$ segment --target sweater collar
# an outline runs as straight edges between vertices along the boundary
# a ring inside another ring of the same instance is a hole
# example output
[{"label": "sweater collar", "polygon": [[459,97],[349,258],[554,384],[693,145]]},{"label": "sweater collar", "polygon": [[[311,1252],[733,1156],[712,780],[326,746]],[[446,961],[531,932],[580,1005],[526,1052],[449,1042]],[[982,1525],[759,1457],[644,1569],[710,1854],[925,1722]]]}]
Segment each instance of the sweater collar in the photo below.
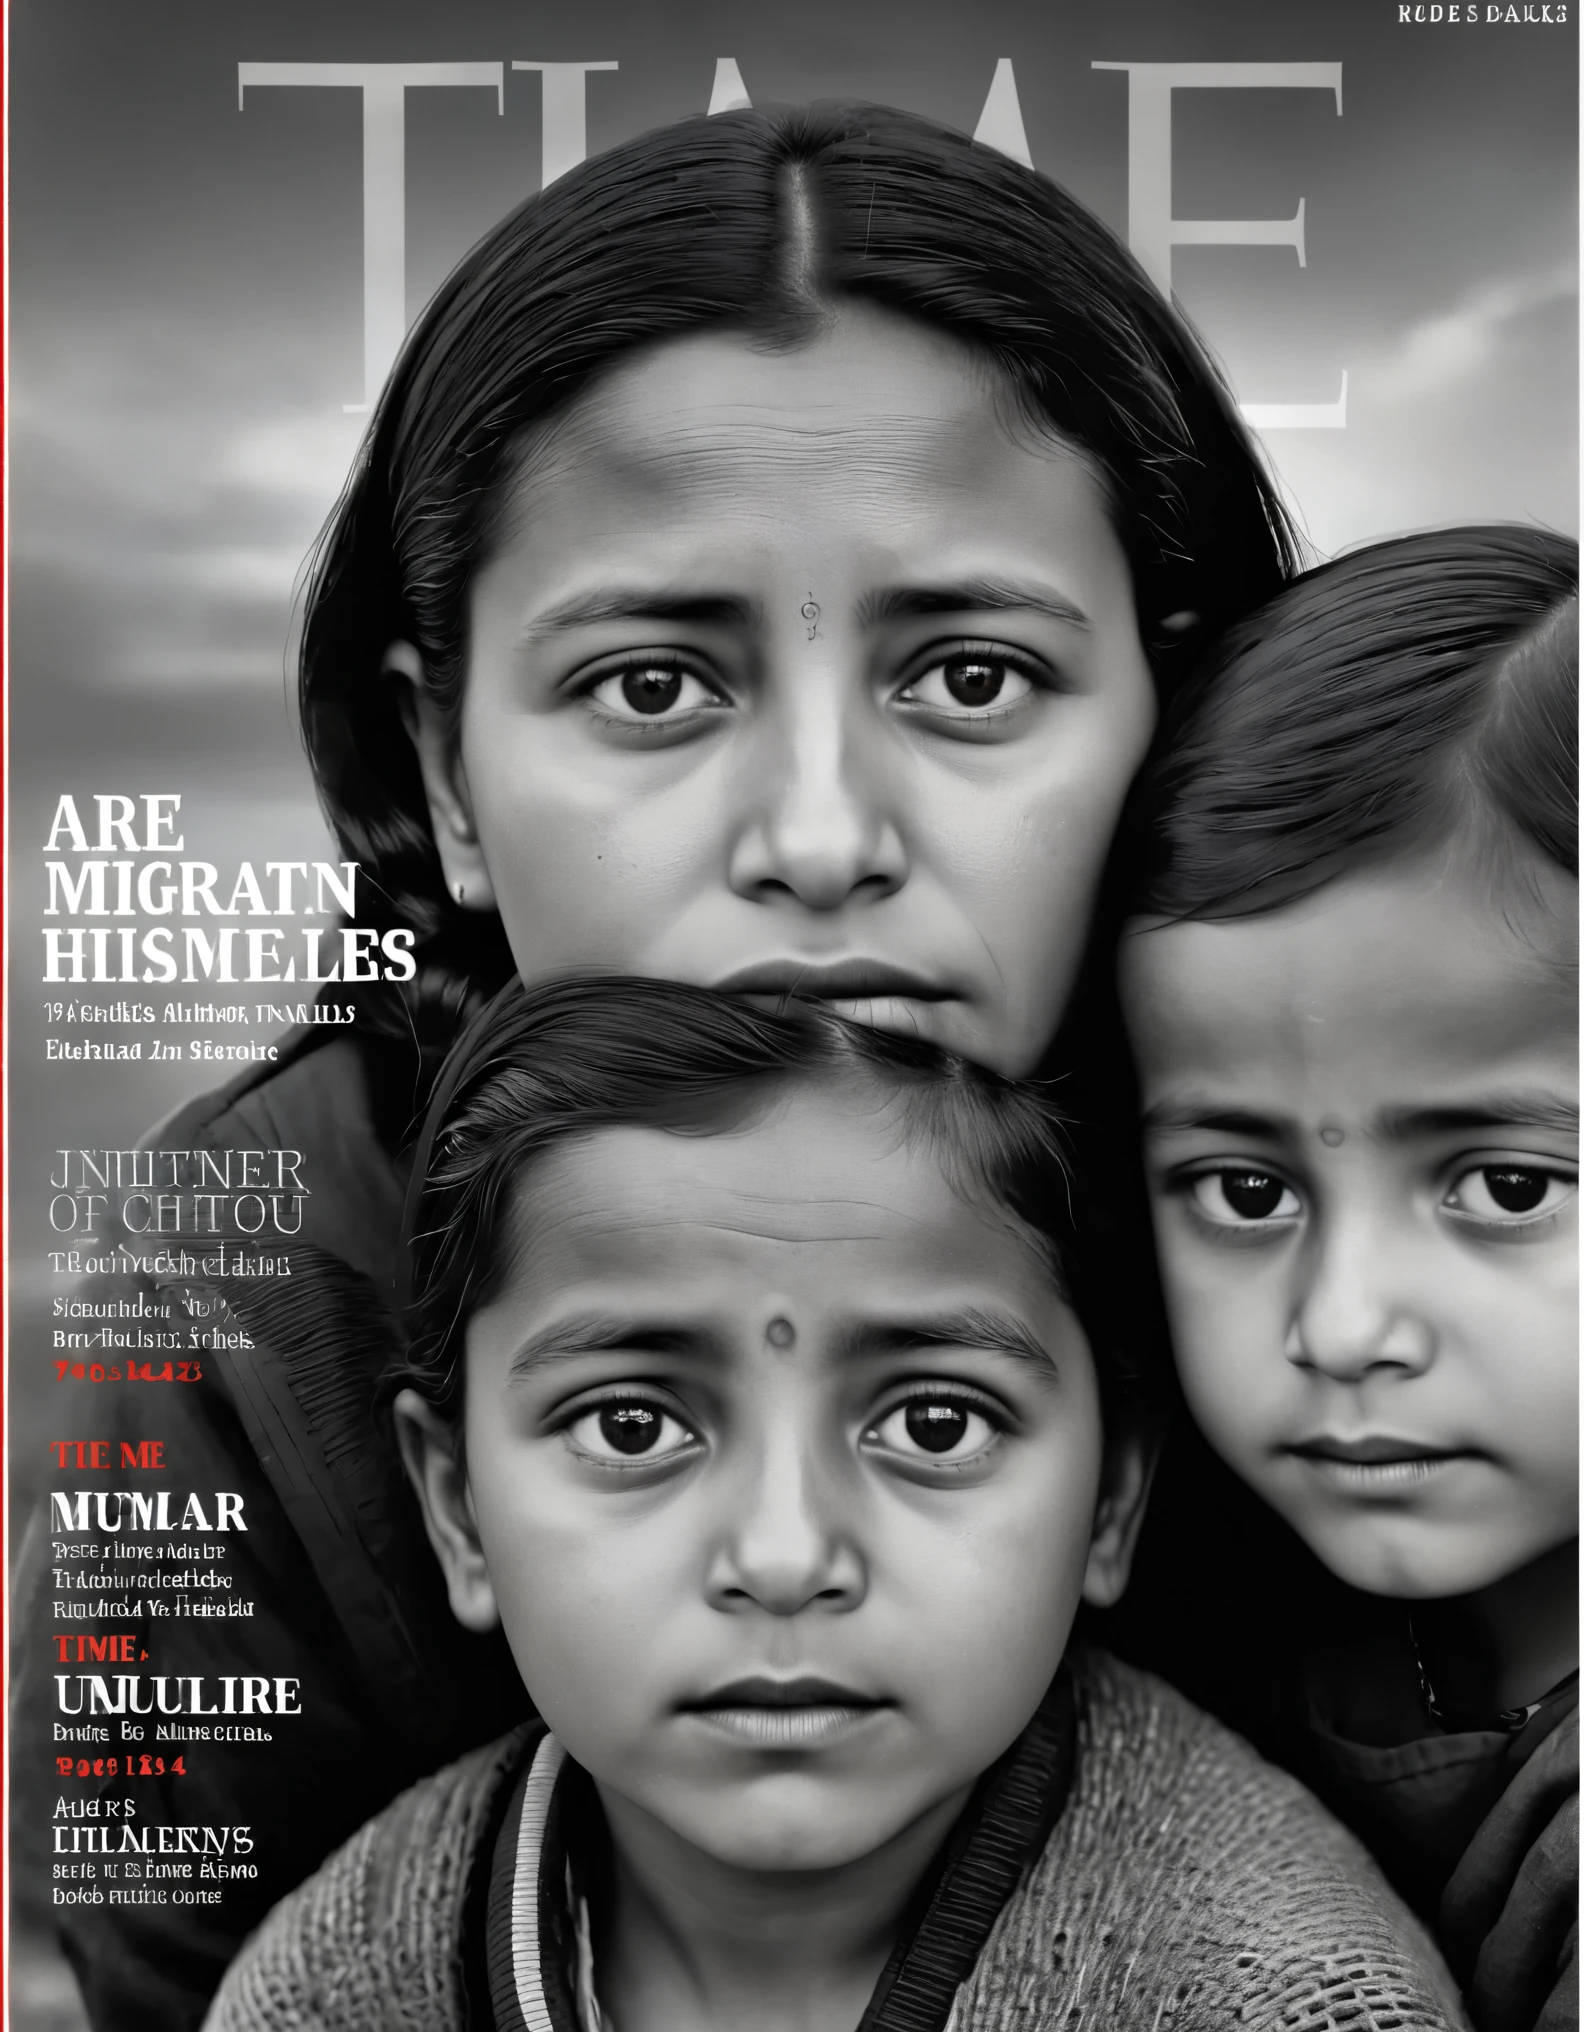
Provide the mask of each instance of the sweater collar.
[{"label": "sweater collar", "polygon": [[[857,2032],[944,2032],[958,1988],[972,1971],[1006,1902],[1031,1870],[1065,1804],[1074,1761],[1076,1706],[1071,1677],[1064,1666],[1022,1735],[982,1780],[913,1899]],[[552,1735],[541,1731],[528,1737],[493,1851],[487,1898],[485,1953],[490,2012],[477,2011],[474,2020],[499,2032],[610,2032],[594,1994],[587,1908],[591,1877],[602,1875],[595,1843],[599,1817],[591,1783]]]}]

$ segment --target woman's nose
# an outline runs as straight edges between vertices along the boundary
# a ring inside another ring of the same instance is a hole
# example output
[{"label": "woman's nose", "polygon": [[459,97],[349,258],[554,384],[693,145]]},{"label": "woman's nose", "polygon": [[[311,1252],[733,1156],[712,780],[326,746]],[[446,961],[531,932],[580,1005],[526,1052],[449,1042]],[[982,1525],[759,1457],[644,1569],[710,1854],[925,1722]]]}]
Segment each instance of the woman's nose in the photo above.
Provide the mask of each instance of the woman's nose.
[{"label": "woman's nose", "polygon": [[852,1610],[862,1602],[867,1588],[867,1568],[856,1539],[843,1520],[840,1492],[824,1480],[806,1448],[786,1437],[746,1472],[729,1499],[730,1510],[710,1560],[705,1586],[710,1605],[728,1614],[756,1610],[776,1616],[793,1616],[810,1609],[832,1613]]},{"label": "woman's nose", "polygon": [[1341,1382],[1358,1382],[1374,1370],[1395,1369],[1409,1375],[1421,1372],[1434,1360],[1439,1339],[1429,1311],[1414,1284],[1411,1241],[1390,1225],[1363,1214],[1316,1235],[1306,1259],[1300,1261],[1301,1280],[1289,1327],[1286,1354],[1291,1361]]},{"label": "woman's nose", "polygon": [[743,762],[739,824],[731,848],[728,877],[735,893],[770,905],[794,903],[822,914],[885,898],[905,884],[909,868],[883,729],[866,724],[872,711],[853,678],[827,664],[785,674],[773,707],[766,712]]}]

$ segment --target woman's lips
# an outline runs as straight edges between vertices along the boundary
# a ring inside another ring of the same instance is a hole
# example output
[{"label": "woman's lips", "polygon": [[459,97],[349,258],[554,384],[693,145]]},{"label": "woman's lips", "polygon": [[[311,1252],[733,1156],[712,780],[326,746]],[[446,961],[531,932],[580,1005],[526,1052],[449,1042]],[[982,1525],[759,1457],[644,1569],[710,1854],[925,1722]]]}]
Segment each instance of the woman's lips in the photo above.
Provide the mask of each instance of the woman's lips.
[{"label": "woman's lips", "polygon": [[895,1705],[888,1701],[812,1675],[782,1680],[761,1676],[739,1679],[682,1704],[682,1711],[741,1746],[758,1749],[791,1751],[823,1747],[852,1734]]},{"label": "woman's lips", "polygon": [[852,958],[835,961],[791,956],[757,962],[737,969],[713,984],[723,992],[779,996],[798,994],[826,1001],[845,1003],[893,1000],[935,1002],[959,999],[950,988],[908,969],[874,959]]}]

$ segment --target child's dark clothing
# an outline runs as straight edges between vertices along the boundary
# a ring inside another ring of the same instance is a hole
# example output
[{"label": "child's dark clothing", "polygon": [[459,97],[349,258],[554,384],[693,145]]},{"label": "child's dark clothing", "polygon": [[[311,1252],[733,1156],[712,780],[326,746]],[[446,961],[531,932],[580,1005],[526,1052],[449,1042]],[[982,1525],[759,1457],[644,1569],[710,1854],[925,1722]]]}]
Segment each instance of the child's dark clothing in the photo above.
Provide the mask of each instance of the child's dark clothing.
[{"label": "child's dark clothing", "polygon": [[[1102,1624],[1107,1639],[1251,1737],[1267,1755],[1298,1774],[1365,1843],[1395,1886],[1435,1930],[1479,2032],[1574,2032],[1578,2024],[1578,1682],[1556,1689],[1521,1728],[1441,1731],[1428,1718],[1405,1604],[1349,1589],[1213,1453],[1197,1429],[1182,1426],[1165,1452],[1126,1599]],[[1316,1633],[1347,1633],[1320,1654]]]},{"label": "child's dark clothing", "polygon": [[[1578,2023],[1578,1690],[1576,1676],[1539,1703],[1520,1727],[1437,1730],[1425,1713],[1406,1634],[1400,1647],[1310,1666],[1305,1684],[1308,1752],[1305,1775],[1325,1800],[1358,1832],[1411,1903],[1434,1922],[1447,1959],[1462,1985],[1477,2032],[1572,2032]],[[1366,1730],[1350,1719],[1366,1701],[1373,1710]]]},{"label": "child's dark clothing", "polygon": [[[1346,2025],[1350,2032],[1421,2032],[1465,2026],[1454,1987],[1431,1943],[1359,1846],[1302,1788],[1160,1682],[1098,1653],[1080,1653],[1023,1737],[979,1787],[872,1998],[861,2032],[995,2032],[1060,2024],[1070,2032],[1215,2032]],[[520,1730],[416,1786],[364,1829],[273,1914],[230,1970],[208,2021],[210,2032],[602,2032],[582,1897],[599,1864],[578,1838],[599,1824],[589,1782],[540,1727]]]}]

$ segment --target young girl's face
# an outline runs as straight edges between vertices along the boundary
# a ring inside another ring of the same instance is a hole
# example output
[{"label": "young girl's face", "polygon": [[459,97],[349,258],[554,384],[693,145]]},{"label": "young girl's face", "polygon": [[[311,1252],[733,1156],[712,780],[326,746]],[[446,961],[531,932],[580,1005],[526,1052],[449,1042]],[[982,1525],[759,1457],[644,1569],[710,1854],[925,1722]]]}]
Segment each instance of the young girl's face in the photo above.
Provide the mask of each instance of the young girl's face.
[{"label": "young girl's face", "polygon": [[1005,1219],[966,1204],[870,1092],[854,1089],[795,1098],[746,1130],[687,1138],[646,1129],[600,1131],[539,1165],[521,1195],[506,1286],[468,1325],[465,1423],[469,1550],[449,1556],[453,1603],[468,1622],[502,1621],[536,1708],[600,1785],[617,1832],[635,1816],[725,1863],[751,1869],[836,1867],[871,1854],[932,1810],[949,1810],[1028,1722],[1058,1665],[1081,1592],[1108,1599],[1125,1572],[1130,1500],[1101,1501],[1102,1444],[1096,1382],[1086,1341],[1033,1245]]},{"label": "young girl's face", "polygon": [[1577,1535],[1577,1115],[1576,884],[1537,864],[1499,894],[1488,873],[1437,861],[1354,875],[1285,910],[1244,919],[1137,929],[1124,940],[1124,992],[1143,1082],[1147,1160],[1177,1357],[1190,1406],[1215,1447],[1345,1581],[1369,1591],[1411,1598],[1461,1595],[1503,1578]]},{"label": "young girl's face", "polygon": [[694,336],[636,354],[529,445],[500,544],[473,585],[460,746],[454,752],[425,706],[418,737],[446,878],[473,906],[497,905],[525,980],[592,965],[708,985],[814,993],[859,1019],[918,1034],[1009,1073],[1029,1070],[1051,1037],[1069,993],[1117,811],[1156,716],[1127,567],[1098,480],[1079,455],[1013,422],[987,367],[948,339],[884,313],[846,310],[814,344],[777,353],[729,336]]}]

